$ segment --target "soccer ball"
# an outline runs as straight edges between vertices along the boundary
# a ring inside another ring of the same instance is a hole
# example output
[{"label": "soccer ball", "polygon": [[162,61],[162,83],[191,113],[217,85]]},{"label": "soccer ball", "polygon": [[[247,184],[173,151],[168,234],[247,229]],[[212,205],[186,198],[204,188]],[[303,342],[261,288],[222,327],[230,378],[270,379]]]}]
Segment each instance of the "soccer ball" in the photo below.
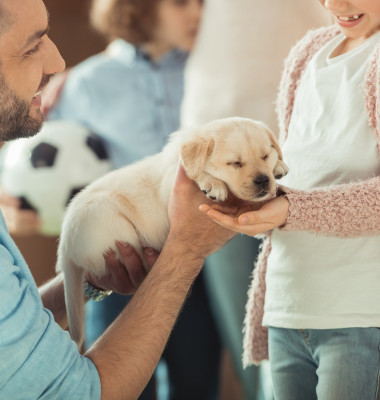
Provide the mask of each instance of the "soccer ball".
[{"label": "soccer ball", "polygon": [[100,138],[86,128],[72,121],[53,120],[45,122],[41,132],[34,137],[7,143],[0,149],[0,182],[5,192],[21,199],[21,208],[35,210],[41,218],[41,233],[47,235],[59,235],[65,209],[72,198],[87,185],[99,177],[111,170],[111,164],[108,158],[106,150]]}]

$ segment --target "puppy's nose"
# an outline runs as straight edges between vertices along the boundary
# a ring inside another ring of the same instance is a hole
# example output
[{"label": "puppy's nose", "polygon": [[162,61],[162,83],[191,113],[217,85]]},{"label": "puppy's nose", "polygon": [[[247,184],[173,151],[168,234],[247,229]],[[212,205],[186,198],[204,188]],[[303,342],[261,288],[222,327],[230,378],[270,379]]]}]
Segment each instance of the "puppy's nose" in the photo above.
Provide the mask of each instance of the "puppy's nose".
[{"label": "puppy's nose", "polygon": [[268,176],[263,174],[264,175],[259,175],[254,179],[254,183],[257,187],[261,188],[265,189],[264,188],[268,187],[270,181]]}]

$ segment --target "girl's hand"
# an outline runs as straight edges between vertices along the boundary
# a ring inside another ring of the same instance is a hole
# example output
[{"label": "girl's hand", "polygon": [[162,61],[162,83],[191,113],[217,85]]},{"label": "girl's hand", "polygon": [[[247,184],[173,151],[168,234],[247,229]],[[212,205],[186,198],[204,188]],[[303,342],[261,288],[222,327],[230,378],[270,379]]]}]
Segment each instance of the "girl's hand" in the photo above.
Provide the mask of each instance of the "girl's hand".
[{"label": "girl's hand", "polygon": [[242,207],[229,208],[216,204],[211,206],[203,204],[199,207],[201,211],[205,213],[217,223],[228,229],[250,236],[258,235],[285,224],[287,220],[289,207],[289,203],[286,197],[281,196],[273,199],[265,203],[258,208],[257,204],[253,203],[249,206],[245,205]]}]

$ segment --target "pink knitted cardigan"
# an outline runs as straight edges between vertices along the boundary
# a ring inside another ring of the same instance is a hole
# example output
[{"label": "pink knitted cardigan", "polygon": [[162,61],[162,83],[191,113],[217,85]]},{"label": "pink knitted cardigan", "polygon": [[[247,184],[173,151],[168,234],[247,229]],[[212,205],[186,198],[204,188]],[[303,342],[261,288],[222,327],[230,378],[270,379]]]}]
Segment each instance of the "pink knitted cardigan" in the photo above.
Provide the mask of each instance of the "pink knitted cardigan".
[{"label": "pink knitted cardigan", "polygon": [[[340,237],[354,237],[366,235],[375,235],[380,233],[380,177],[375,177],[367,180],[306,191],[293,190],[285,187],[280,187],[288,199],[290,204],[288,220],[285,226],[280,229],[286,231],[311,231],[319,234]],[[340,32],[335,25],[310,31],[303,39],[294,46],[286,60],[277,101],[277,112],[279,121],[280,137],[281,145],[286,139],[297,88],[308,63],[318,50]],[[243,331],[244,335],[244,344],[243,363],[244,367],[254,364],[258,364],[263,360],[268,359],[268,349],[267,328],[262,326],[262,321],[264,310],[265,288],[265,280],[267,260],[271,250],[270,233],[263,243],[253,275],[253,279],[249,290]],[[369,123],[377,140],[377,147],[380,155],[380,105],[377,101],[380,97],[380,44],[379,42],[371,56],[366,72],[364,94]]]}]

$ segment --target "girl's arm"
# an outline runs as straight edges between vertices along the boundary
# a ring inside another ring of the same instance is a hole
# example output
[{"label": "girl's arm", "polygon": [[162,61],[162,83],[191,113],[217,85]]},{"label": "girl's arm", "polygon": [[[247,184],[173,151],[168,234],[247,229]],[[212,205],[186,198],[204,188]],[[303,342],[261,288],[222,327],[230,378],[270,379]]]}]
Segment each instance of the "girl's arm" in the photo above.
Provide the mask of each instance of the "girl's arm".
[{"label": "girl's arm", "polygon": [[282,229],[286,231],[304,230],[311,231],[325,235],[341,237],[353,237],[371,235],[375,235],[380,233],[380,177],[376,177],[371,179],[354,183],[347,184],[306,191],[298,191],[283,187],[281,189],[289,201],[289,213],[286,224]]},{"label": "girl's arm", "polygon": [[375,235],[380,233],[380,176],[365,181],[329,187],[307,191],[301,191],[280,187],[282,195],[266,203],[258,210],[252,211],[244,207],[232,209],[227,209],[216,205],[210,206],[203,205],[199,208],[216,222],[235,231],[252,236],[264,233],[277,227],[285,231],[310,231],[329,236],[344,237],[353,237],[369,235]]}]

